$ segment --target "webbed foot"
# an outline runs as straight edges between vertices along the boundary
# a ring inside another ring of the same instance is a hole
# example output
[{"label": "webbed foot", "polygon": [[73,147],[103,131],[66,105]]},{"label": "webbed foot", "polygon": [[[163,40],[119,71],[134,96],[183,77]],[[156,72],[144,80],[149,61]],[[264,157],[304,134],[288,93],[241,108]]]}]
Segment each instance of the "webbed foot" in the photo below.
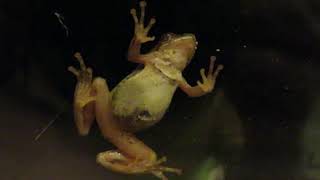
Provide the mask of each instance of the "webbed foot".
[{"label": "webbed foot", "polygon": [[211,56],[210,58],[210,62],[208,74],[206,76],[205,74],[205,70],[203,67],[200,71],[200,72],[202,79],[203,82],[197,81],[198,86],[205,92],[211,92],[214,88],[217,76],[218,76],[220,72],[223,68],[223,65],[218,65],[218,66],[215,71],[213,71],[216,58],[214,57],[216,56]]},{"label": "webbed foot", "polygon": [[152,41],[156,38],[154,36],[150,37],[148,37],[148,33],[151,28],[155,23],[156,22],[155,18],[151,18],[148,25],[145,28],[144,26],[145,8],[147,4],[146,1],[140,1],[139,6],[140,4],[141,11],[140,15],[140,19],[139,20],[136,13],[136,9],[132,8],[130,12],[133,18],[135,26],[135,30],[134,31],[136,39],[140,42],[143,43],[150,41]]},{"label": "webbed foot", "polygon": [[95,100],[94,96],[92,96],[92,69],[86,66],[82,57],[80,53],[78,52],[74,54],[74,56],[79,63],[80,65],[80,69],[76,69],[75,67],[71,66],[68,67],[68,69],[71,73],[75,75],[77,79],[77,83],[74,96],[75,100],[75,103],[81,108],[83,107],[90,102]]}]

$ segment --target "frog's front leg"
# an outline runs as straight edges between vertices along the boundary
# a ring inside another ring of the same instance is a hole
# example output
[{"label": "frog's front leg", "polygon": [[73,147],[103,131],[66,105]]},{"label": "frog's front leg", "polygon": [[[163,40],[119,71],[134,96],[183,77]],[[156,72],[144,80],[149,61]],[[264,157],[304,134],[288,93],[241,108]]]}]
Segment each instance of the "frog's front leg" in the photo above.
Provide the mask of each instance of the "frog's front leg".
[{"label": "frog's front leg", "polygon": [[206,76],[205,74],[205,70],[203,67],[200,71],[200,72],[202,79],[203,82],[197,81],[197,86],[190,86],[184,79],[178,82],[179,86],[188,96],[193,97],[198,97],[206,94],[210,92],[214,89],[216,80],[220,72],[223,68],[223,65],[218,65],[215,71],[214,70],[214,65],[216,58],[213,56],[211,56],[210,59],[209,71],[208,72]]},{"label": "frog's front leg", "polygon": [[141,0],[140,5],[141,10],[140,14],[140,18],[139,20],[136,13],[136,9],[132,8],[130,12],[133,18],[134,22],[134,36],[131,41],[129,46],[128,53],[128,60],[133,62],[140,63],[144,64],[147,60],[148,59],[148,55],[144,55],[140,54],[141,44],[149,41],[153,41],[155,38],[154,36],[150,37],[149,38],[148,33],[151,28],[155,23],[156,22],[155,18],[151,18],[148,25],[144,28],[144,22],[145,12],[146,2]]},{"label": "frog's front leg", "polygon": [[[103,78],[95,78],[92,82],[92,73],[91,69],[86,67],[81,56],[77,52],[76,57],[80,64],[80,71],[73,67],[69,67],[69,70],[77,77],[78,81],[75,91],[75,114],[76,124],[79,130],[79,133],[84,135],[87,134],[94,117],[97,121],[99,127],[104,137],[117,147],[118,151],[106,151],[97,155],[97,162],[106,168],[114,171],[129,174],[135,174],[150,173],[162,179],[166,179],[163,173],[164,172],[182,173],[179,169],[165,167],[160,165],[165,159],[158,160],[155,152],[138,139],[136,138],[134,134],[126,132],[116,123],[117,121],[113,115],[112,110],[110,92],[106,82]],[[86,111],[86,107],[92,103],[93,107]],[[87,116],[85,112],[87,112],[91,116]],[[89,120],[90,120],[90,123],[84,123]]]}]

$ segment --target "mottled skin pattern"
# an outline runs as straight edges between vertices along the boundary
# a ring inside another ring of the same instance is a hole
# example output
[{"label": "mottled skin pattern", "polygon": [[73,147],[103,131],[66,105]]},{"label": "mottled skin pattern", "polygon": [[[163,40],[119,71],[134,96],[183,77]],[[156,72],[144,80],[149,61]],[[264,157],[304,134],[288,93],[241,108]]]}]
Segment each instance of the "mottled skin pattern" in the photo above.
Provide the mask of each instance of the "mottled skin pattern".
[{"label": "mottled skin pattern", "polygon": [[156,38],[147,36],[149,30],[155,22],[155,19],[151,19],[148,25],[144,28],[144,19],[146,2],[141,0],[140,5],[141,9],[140,18],[138,19],[135,8],[130,10],[135,24],[135,32],[128,49],[128,60],[140,64],[137,69],[123,80],[111,91],[110,91],[105,79],[100,77],[92,78],[92,69],[86,66],[79,52],[75,54],[76,59],[80,64],[80,70],[70,66],[69,69],[77,78],[77,82],[74,93],[74,119],[80,135],[87,135],[95,119],[105,139],[117,147],[117,150],[111,150],[97,154],[97,162],[106,168],[120,173],[133,174],[142,174],[149,173],[163,180],[167,179],[163,172],[169,172],[179,174],[183,173],[180,169],[172,168],[161,165],[167,159],[164,157],[159,159],[154,151],[134,136],[133,132],[144,129],[153,125],[162,118],[171,102],[174,93],[178,87],[190,97],[198,97],[211,92],[214,88],[216,79],[223,66],[219,64],[214,72],[214,63],[215,59],[212,55],[210,59],[209,71],[205,74],[204,68],[199,71],[203,82],[198,81],[196,86],[190,86],[182,75],[182,72],[189,63],[195,52],[197,44],[196,37],[192,34],[188,34],[176,35],[171,33],[164,35],[162,39],[152,51],[146,54],[140,54],[141,44],[155,39]]}]

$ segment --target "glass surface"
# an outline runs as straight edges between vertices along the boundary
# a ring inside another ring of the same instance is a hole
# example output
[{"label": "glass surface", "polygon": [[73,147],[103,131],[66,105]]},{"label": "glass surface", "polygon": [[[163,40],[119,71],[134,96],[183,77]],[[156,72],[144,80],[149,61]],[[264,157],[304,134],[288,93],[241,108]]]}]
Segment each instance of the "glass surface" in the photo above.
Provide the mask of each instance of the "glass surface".
[{"label": "glass surface", "polygon": [[[154,126],[142,132],[137,133],[137,137],[152,148],[158,155],[168,157],[166,165],[182,168],[184,173],[180,176],[168,174],[169,179],[216,180],[221,176],[226,180],[313,180],[320,179],[320,84],[319,41],[320,5],[317,0],[256,1],[252,0],[228,1],[215,0],[199,1],[186,0],[182,1],[157,1],[149,0],[146,12],[146,18],[156,17],[157,21],[150,34],[156,36],[156,41],[143,44],[143,52],[149,52],[163,34],[169,32],[178,33],[194,33],[199,43],[195,56],[184,72],[184,76],[193,86],[201,77],[199,71],[201,67],[208,67],[210,55],[217,56],[217,63],[226,66],[217,80],[215,90],[210,94],[197,98],[189,98],[181,90],[177,90],[168,111],[162,120]],[[135,69],[137,65],[127,61],[127,50],[133,34],[133,23],[129,8],[138,7],[138,1],[31,1],[23,0],[15,1],[3,0],[0,7],[0,55],[1,60],[0,81],[0,133],[1,179],[15,180],[38,179],[80,180],[89,179],[101,180],[110,179],[118,180],[127,179],[157,179],[151,175],[132,176],[114,173],[96,164],[96,153],[116,148],[103,138],[96,124],[85,138],[78,135],[73,120],[72,104],[75,79],[67,70],[68,65],[76,65],[72,54],[78,51],[82,53],[88,65],[93,68],[94,75],[106,78],[110,88],[115,87],[119,81]],[[41,131],[49,125],[42,135]],[[35,140],[39,132],[41,136]]]}]

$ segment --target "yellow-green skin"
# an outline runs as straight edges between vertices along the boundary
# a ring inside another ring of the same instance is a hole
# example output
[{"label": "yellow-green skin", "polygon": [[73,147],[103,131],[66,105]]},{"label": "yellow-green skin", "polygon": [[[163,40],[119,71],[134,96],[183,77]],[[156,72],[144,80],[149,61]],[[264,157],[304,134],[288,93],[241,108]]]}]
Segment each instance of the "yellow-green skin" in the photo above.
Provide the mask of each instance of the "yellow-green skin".
[{"label": "yellow-green skin", "polygon": [[163,74],[158,69],[151,65],[146,65],[143,69],[139,69],[135,71],[128,76],[124,79],[116,86],[112,92],[112,102],[113,112],[119,121],[122,127],[128,131],[135,132],[149,127],[153,125],[161,119],[165,113],[171,102],[174,93],[177,88],[177,83],[167,77]]},{"label": "yellow-green skin", "polygon": [[192,48],[196,41],[194,35],[190,34],[176,35],[170,33],[163,37],[158,46],[149,54],[152,54],[149,59],[149,63],[145,64],[143,68],[138,68],[119,83],[112,91],[112,103],[113,113],[121,127],[127,131],[134,132],[147,128],[153,125],[161,119],[170,105],[174,93],[178,86],[177,80],[182,80],[182,71],[187,65],[194,54],[195,48],[194,48],[188,53],[181,51],[182,47],[189,45],[189,40],[187,44],[180,43],[187,39],[192,40]]}]

